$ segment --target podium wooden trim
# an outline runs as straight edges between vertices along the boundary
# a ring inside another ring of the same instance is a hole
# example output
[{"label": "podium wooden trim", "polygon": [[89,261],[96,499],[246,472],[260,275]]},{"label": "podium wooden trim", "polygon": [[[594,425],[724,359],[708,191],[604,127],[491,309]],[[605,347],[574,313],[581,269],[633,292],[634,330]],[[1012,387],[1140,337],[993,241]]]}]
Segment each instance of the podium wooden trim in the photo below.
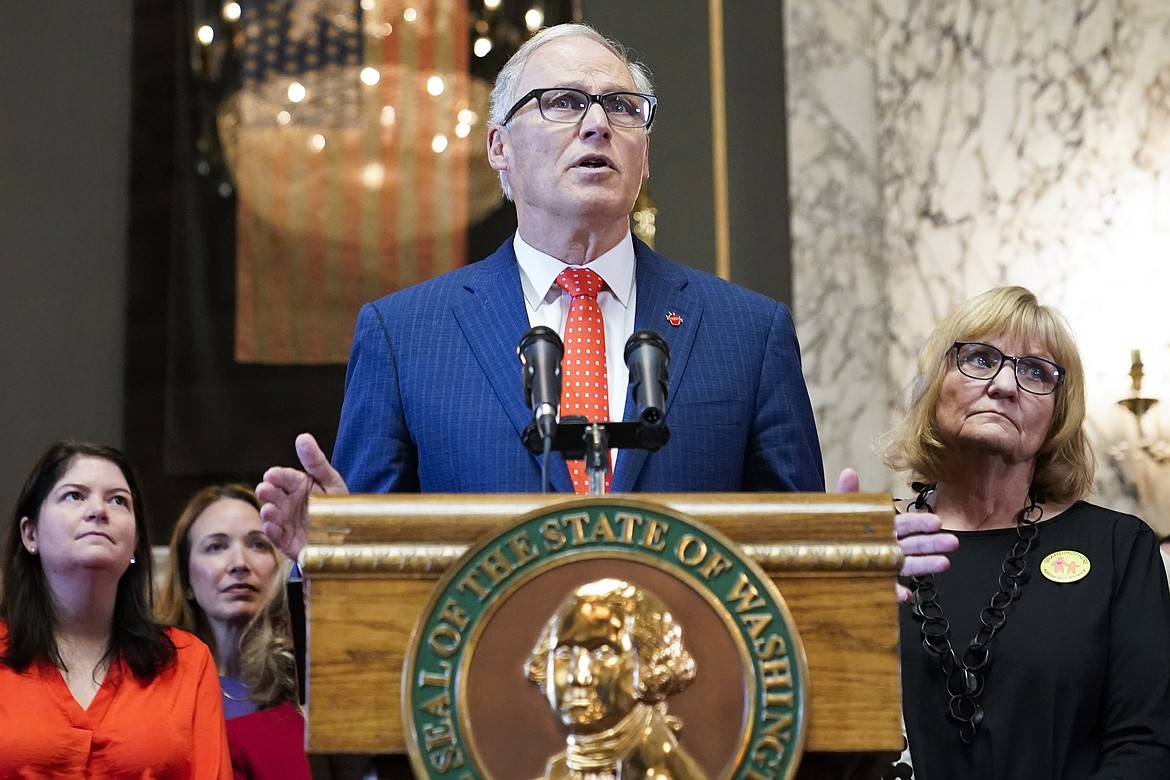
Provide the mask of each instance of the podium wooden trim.
[{"label": "podium wooden trim", "polygon": [[[307,687],[307,748],[310,753],[405,753],[407,744],[400,716],[403,664],[411,631],[441,575],[474,543],[519,517],[573,499],[564,495],[410,495],[315,496],[310,503],[310,535],[300,561],[305,576],[308,625]],[[863,753],[901,751],[897,604],[894,584],[903,556],[894,539],[892,499],[885,494],[638,494],[630,497],[698,520],[738,543],[777,584],[797,625],[807,654],[809,702],[807,752]]]}]

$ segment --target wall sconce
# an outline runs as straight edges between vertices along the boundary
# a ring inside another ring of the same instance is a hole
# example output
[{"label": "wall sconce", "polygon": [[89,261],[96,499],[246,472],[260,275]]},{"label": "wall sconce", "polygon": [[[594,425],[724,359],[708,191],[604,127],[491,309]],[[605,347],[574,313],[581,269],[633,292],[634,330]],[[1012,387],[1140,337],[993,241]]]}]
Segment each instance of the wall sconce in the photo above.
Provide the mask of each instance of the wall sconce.
[{"label": "wall sconce", "polygon": [[1158,465],[1170,462],[1170,442],[1148,438],[1143,431],[1143,418],[1148,411],[1158,403],[1158,399],[1141,396],[1142,381],[1144,376],[1144,369],[1139,350],[1135,349],[1131,351],[1131,368],[1129,373],[1133,389],[1130,396],[1117,402],[1135,416],[1139,448]]}]

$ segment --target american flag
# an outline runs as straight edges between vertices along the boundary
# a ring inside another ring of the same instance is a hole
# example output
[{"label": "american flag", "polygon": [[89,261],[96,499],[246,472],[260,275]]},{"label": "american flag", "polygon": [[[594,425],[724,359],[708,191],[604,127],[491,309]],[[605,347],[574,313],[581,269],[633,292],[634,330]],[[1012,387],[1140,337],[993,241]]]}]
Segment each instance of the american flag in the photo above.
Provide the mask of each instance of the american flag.
[{"label": "american flag", "polygon": [[491,210],[500,199],[494,176],[484,159],[488,85],[469,76],[469,28],[467,0],[261,0],[243,5],[238,28],[241,89],[219,114],[220,130],[237,185],[237,296],[235,358],[242,363],[317,364],[346,361],[360,303],[465,264],[467,221]]}]

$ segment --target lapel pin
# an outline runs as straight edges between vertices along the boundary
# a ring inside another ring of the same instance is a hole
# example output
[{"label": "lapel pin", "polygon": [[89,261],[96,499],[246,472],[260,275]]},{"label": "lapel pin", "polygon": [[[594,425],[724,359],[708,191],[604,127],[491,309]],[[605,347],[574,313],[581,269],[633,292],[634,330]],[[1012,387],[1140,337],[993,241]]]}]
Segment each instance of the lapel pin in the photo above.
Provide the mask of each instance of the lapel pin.
[{"label": "lapel pin", "polygon": [[678,313],[671,311],[666,314],[665,320],[673,327],[679,327],[683,323],[683,319]]},{"label": "lapel pin", "polygon": [[1091,567],[1089,559],[1084,555],[1078,552],[1070,550],[1062,550],[1046,556],[1042,561],[1040,567],[1043,576],[1051,581],[1059,583],[1068,583],[1077,581],[1084,578],[1088,574]]}]

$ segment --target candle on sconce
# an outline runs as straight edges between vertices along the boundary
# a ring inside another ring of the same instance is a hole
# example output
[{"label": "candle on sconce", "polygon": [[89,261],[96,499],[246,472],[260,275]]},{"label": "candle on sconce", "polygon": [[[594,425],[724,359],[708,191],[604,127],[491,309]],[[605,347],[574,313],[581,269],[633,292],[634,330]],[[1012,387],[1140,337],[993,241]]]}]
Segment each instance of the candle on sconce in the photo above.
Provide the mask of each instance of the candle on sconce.
[{"label": "candle on sconce", "polygon": [[1131,365],[1129,373],[1131,380],[1132,394],[1132,398],[1137,399],[1140,395],[1144,373],[1144,367],[1142,363],[1139,349],[1131,349]]}]

